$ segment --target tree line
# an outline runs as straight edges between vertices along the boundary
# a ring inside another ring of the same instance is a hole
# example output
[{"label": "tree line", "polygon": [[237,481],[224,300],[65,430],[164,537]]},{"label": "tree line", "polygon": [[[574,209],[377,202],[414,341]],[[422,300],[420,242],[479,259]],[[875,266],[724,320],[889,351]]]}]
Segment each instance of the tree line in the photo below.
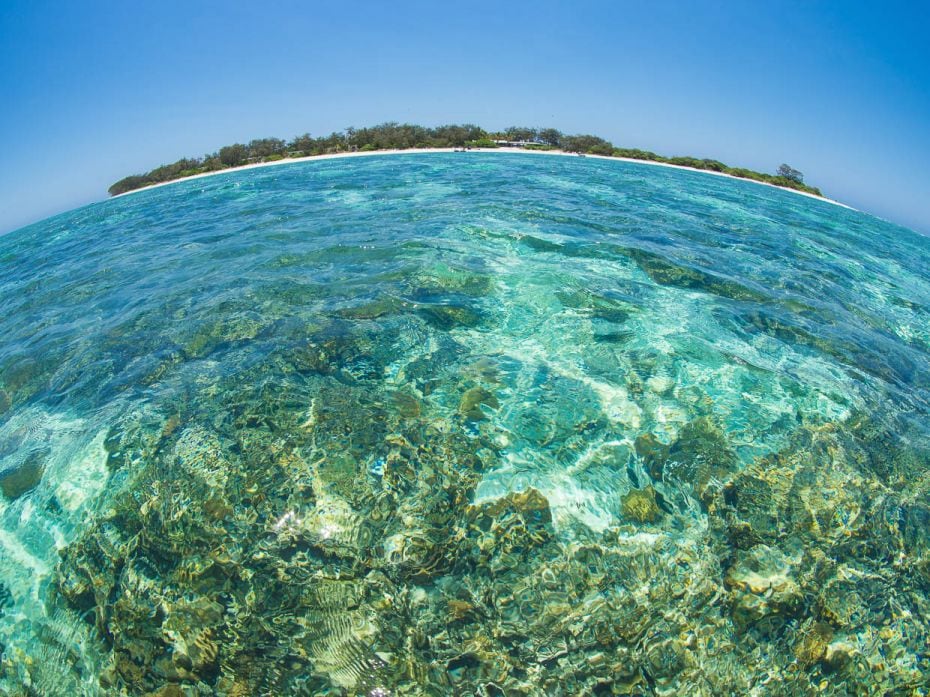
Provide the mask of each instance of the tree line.
[{"label": "tree line", "polygon": [[773,175],[742,168],[731,167],[716,160],[690,157],[664,157],[650,151],[616,147],[605,139],[589,134],[567,135],[554,128],[511,127],[499,132],[490,132],[471,124],[430,127],[389,122],[366,128],[350,128],[321,137],[312,137],[308,132],[289,141],[277,138],[254,139],[247,144],[236,143],[222,147],[216,152],[196,158],[183,158],[173,163],[159,166],[144,174],[132,175],[117,181],[107,190],[112,196],[147,186],[198,174],[218,171],[254,163],[335,153],[397,149],[448,148],[464,147],[487,148],[499,147],[497,141],[519,142],[527,149],[552,150],[644,160],[724,173],[737,177],[764,182],[821,196],[820,190],[804,183],[802,173],[783,163]]}]

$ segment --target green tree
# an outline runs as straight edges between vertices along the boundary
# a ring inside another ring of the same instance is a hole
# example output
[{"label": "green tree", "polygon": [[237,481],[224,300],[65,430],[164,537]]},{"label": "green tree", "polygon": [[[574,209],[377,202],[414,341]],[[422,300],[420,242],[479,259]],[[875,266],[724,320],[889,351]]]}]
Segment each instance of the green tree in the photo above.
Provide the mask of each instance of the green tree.
[{"label": "green tree", "polygon": [[248,157],[253,158],[263,158],[278,154],[284,154],[286,146],[285,141],[277,138],[265,138],[263,139],[253,139],[248,146]]},{"label": "green tree", "polygon": [[248,156],[248,148],[243,144],[236,143],[232,145],[222,147],[219,151],[218,156],[220,160],[225,166],[230,167],[236,166],[244,163]]},{"label": "green tree", "polygon": [[537,130],[533,128],[512,126],[506,129],[505,134],[508,140],[513,141],[535,141],[537,134]]},{"label": "green tree", "polygon": [[144,175],[131,175],[120,180],[115,183],[108,189],[108,193],[113,196],[146,186],[149,182]]},{"label": "green tree", "polygon": [[803,174],[789,165],[782,163],[777,170],[777,176],[786,178],[798,183],[803,183]]},{"label": "green tree", "polygon": [[582,134],[583,135],[563,136],[560,142],[563,149],[570,152],[611,155],[613,151],[613,147],[611,143],[597,136]]},{"label": "green tree", "polygon": [[308,133],[296,137],[288,143],[288,150],[294,152],[300,152],[305,155],[310,155],[315,151],[316,145],[316,140]]},{"label": "green tree", "polygon": [[459,147],[464,146],[467,142],[480,139],[486,137],[486,133],[480,127],[470,124],[462,125],[449,125],[441,126],[431,129],[431,144],[436,147]]},{"label": "green tree", "polygon": [[562,134],[559,130],[552,128],[546,128],[539,131],[538,138],[544,143],[551,146],[558,147],[562,138]]},{"label": "green tree", "polygon": [[665,160],[655,153],[650,151],[646,151],[639,149],[619,148],[615,148],[612,153],[614,156],[623,158],[655,161]]}]

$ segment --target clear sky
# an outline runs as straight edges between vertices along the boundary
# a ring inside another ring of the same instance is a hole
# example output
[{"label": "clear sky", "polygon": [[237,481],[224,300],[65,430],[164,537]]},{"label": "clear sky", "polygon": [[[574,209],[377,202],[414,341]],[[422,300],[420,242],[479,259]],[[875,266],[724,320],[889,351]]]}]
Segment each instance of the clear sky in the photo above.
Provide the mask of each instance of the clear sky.
[{"label": "clear sky", "polygon": [[391,120],[421,123],[473,122],[492,130],[513,125],[537,125],[600,135],[620,146],[651,149],[661,154],[704,156],[768,172],[787,161],[828,195],[895,222],[930,233],[930,2],[707,1],[435,2],[269,1],[47,2],[43,0],[1,0],[0,5],[0,233],[103,197],[114,180],[189,155],[201,155],[229,143],[267,136],[290,138],[306,131],[314,135]]}]

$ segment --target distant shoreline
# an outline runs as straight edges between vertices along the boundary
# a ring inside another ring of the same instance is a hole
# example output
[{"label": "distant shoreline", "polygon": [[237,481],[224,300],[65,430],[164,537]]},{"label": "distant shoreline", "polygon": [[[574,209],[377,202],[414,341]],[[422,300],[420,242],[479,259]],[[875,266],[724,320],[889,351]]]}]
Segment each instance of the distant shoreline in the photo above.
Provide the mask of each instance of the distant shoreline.
[{"label": "distant shoreline", "polygon": [[[820,196],[788,187],[745,177],[740,177],[722,172],[642,159],[593,154],[580,154],[557,149],[541,150],[512,147],[480,148],[474,147],[467,150],[462,154],[501,153],[536,155],[547,155],[588,158],[670,168],[729,178],[733,180],[753,183],[796,194],[852,210],[858,210],[851,206],[824,196]],[[240,171],[312,161],[358,157],[410,154],[429,154],[461,152],[462,148],[420,148],[392,149],[322,154],[247,164],[188,176],[148,185],[112,196],[114,199],[145,191],[178,183]]]}]

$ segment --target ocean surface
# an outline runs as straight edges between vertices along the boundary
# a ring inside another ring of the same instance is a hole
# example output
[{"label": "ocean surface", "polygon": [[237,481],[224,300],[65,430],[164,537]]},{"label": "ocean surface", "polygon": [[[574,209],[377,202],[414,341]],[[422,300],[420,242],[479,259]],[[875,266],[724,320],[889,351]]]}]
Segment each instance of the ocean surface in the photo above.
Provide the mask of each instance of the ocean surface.
[{"label": "ocean surface", "polygon": [[770,187],[687,171],[596,159],[448,152],[336,159],[226,173],[133,194],[66,213],[0,238],[0,693],[14,695],[786,695],[924,695],[930,687],[930,239],[861,213]]}]

